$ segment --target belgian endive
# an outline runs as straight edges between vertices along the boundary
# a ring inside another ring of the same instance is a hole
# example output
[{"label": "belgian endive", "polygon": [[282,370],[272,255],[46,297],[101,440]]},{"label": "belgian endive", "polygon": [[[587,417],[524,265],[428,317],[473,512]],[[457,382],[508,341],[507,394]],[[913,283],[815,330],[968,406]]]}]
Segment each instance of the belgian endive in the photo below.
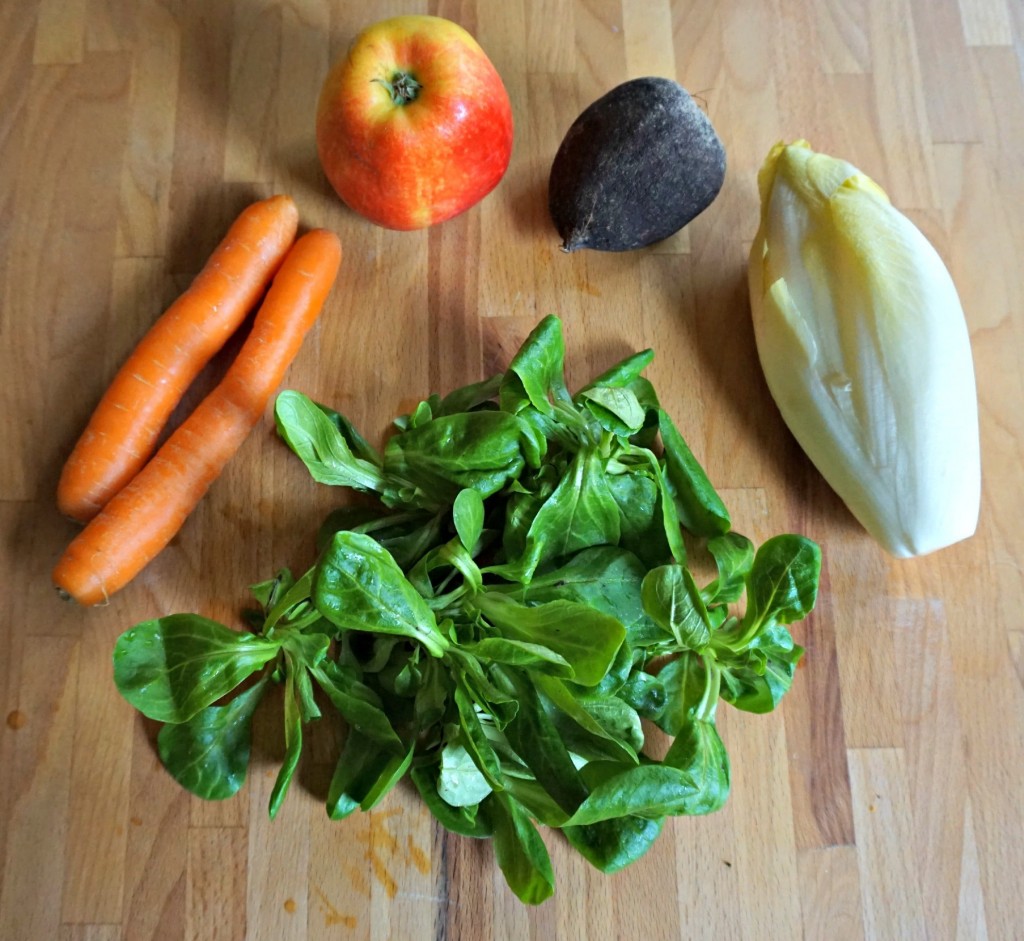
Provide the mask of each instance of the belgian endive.
[{"label": "belgian endive", "polygon": [[977,398],[968,330],[954,284],[938,253],[919,230],[891,204],[883,189],[849,163],[814,151],[805,141],[775,145],[760,171],[761,222],[749,259],[749,284],[757,349],[768,386],[788,427],[820,472],[865,528],[894,556],[905,557],[931,552],[973,535],[977,525],[980,499],[980,461]]}]

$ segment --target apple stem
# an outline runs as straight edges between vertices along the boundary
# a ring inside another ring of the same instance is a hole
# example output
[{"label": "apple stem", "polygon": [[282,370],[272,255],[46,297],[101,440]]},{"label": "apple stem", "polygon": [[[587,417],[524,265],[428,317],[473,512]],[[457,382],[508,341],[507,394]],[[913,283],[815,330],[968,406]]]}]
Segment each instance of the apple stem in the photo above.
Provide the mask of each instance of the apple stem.
[{"label": "apple stem", "polygon": [[390,94],[393,103],[397,105],[404,105],[414,100],[422,86],[409,72],[397,71],[388,79],[379,78],[371,80],[385,86]]}]

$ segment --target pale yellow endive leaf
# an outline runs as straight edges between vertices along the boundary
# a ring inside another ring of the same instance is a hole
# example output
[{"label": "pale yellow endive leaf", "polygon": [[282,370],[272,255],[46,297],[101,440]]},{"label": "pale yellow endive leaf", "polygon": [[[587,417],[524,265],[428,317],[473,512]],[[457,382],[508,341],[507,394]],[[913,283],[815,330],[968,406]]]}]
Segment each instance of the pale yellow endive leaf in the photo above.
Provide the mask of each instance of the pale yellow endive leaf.
[{"label": "pale yellow endive leaf", "polygon": [[773,147],[758,177],[762,203],[761,224],[750,255],[749,280],[755,336],[767,384],[790,430],[822,474],[867,530],[894,556],[911,556],[933,551],[970,536],[976,530],[980,499],[980,459],[975,381],[966,321],[951,277],[931,243],[890,201],[882,189],[848,162],[817,153],[803,142]]}]

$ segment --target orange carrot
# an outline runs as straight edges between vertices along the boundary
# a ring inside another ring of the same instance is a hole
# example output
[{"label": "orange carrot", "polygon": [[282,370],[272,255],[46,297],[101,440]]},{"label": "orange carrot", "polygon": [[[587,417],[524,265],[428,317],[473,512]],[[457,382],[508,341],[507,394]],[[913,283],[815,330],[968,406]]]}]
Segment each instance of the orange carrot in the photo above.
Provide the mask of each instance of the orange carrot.
[{"label": "orange carrot", "polygon": [[101,603],[126,584],[167,545],[261,416],[310,327],[314,323],[333,284],[342,257],[338,237],[326,230],[315,230],[301,237],[286,257],[256,317],[250,334],[221,382],[167,440],[148,463],[74,539],[55,568],[52,581],[63,594],[85,605]]},{"label": "orange carrot", "polygon": [[245,319],[269,284],[296,236],[298,213],[292,198],[280,195],[255,203],[243,211],[186,292],[156,321],[120,369],[98,405],[62,471],[57,492],[58,508],[67,516],[86,523],[136,475],[150,457],[165,423],[195,377]]}]

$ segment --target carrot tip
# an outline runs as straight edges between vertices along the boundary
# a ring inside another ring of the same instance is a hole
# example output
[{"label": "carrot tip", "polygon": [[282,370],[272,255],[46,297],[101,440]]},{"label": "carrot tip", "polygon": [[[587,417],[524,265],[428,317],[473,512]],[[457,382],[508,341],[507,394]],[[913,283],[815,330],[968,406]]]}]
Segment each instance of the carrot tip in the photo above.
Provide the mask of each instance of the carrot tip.
[{"label": "carrot tip", "polygon": [[59,598],[64,602],[76,604],[83,607],[103,607],[110,604],[110,598],[105,589],[101,588],[103,595],[102,600],[92,603],[84,602],[75,597],[72,593],[61,587],[55,585],[54,588]]}]

